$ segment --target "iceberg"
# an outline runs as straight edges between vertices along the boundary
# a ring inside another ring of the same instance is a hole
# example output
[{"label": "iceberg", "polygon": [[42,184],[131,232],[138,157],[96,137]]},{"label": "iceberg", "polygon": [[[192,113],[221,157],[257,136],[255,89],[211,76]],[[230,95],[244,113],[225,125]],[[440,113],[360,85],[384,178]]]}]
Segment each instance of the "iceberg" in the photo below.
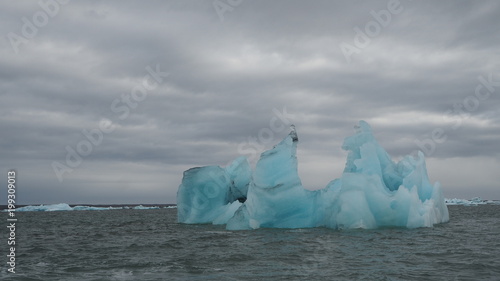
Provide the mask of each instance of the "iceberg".
[{"label": "iceberg", "polygon": [[459,199],[455,198],[451,199],[445,198],[445,203],[448,205],[455,205],[474,206],[490,204],[498,204],[498,202],[489,200],[484,200],[480,197],[475,197],[469,200],[465,199]]},{"label": "iceberg", "polygon": [[304,188],[298,175],[296,151],[298,142],[297,132],[292,124],[290,134],[270,150],[263,152],[252,172],[246,157],[238,157],[229,167],[209,166],[192,168],[184,172],[183,178],[177,194],[178,222],[187,224],[200,223],[226,224],[227,230],[238,230],[264,228],[294,228],[327,227],[335,229],[349,229],[360,228],[369,229],[381,227],[404,227],[408,228],[429,227],[449,220],[449,214],[439,183],[431,184],[428,177],[423,153],[419,151],[416,156],[407,155],[397,163],[392,160],[389,155],[377,142],[368,123],[360,121],[355,134],[345,139],[342,148],[348,152],[345,168],[341,177],[330,182],[324,189],[312,191]]},{"label": "iceberg", "polygon": [[[155,209],[160,209],[160,206],[147,206],[139,205],[132,208],[128,206],[120,207],[113,207],[111,206],[107,207],[87,206],[83,205],[79,205],[72,207],[66,203],[58,203],[60,204],[38,205],[30,205],[22,207],[15,209],[16,212],[36,212],[59,211],[96,211],[109,210],[132,209],[138,210]],[[176,206],[168,206],[165,208],[176,208]],[[5,212],[6,210],[2,210]]]},{"label": "iceberg", "polygon": [[15,210],[16,212],[35,211],[70,211],[74,209],[67,204],[65,203],[58,203],[60,204],[41,205],[33,206],[31,205],[18,208]]},{"label": "iceberg", "polygon": [[160,209],[160,207],[156,206],[151,206],[147,207],[149,206],[138,205],[138,206],[133,207],[133,209],[138,210],[143,210],[156,209]]},{"label": "iceberg", "polygon": [[77,211],[83,211],[94,210],[98,211],[103,210],[122,209],[123,208],[117,207],[103,207],[85,206],[75,206],[71,209]]}]

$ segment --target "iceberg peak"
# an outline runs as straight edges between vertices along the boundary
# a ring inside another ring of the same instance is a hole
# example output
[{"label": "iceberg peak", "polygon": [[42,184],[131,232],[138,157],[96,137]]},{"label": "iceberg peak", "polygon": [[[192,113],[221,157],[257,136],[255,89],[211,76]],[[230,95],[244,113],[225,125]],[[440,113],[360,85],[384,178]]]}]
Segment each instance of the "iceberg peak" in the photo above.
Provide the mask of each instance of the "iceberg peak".
[{"label": "iceberg peak", "polygon": [[298,142],[298,138],[295,125],[294,124],[290,125],[290,127],[291,133],[290,131],[289,135],[292,139],[293,142]]},{"label": "iceberg peak", "polygon": [[354,126],[356,130],[357,133],[371,133],[372,130],[370,125],[365,121],[364,120],[360,120],[357,125]]},{"label": "iceberg peak", "polygon": [[348,152],[345,169],[340,178],[332,181],[322,190],[311,191],[304,188],[298,175],[296,151],[298,140],[297,133],[294,125],[290,126],[291,133],[271,149],[262,153],[256,165],[255,170],[251,171],[246,158],[240,157],[227,167],[210,166],[187,170],[178,191],[178,221],[182,223],[204,223],[227,224],[227,230],[252,229],[261,227],[282,228],[327,227],[338,229],[352,228],[401,227],[427,227],[450,220],[439,183],[431,185],[427,175],[424,156],[420,152],[418,162],[411,156],[406,156],[396,164],[389,155],[377,142],[368,123],[361,120],[355,128],[355,134],[344,139],[342,148]]}]

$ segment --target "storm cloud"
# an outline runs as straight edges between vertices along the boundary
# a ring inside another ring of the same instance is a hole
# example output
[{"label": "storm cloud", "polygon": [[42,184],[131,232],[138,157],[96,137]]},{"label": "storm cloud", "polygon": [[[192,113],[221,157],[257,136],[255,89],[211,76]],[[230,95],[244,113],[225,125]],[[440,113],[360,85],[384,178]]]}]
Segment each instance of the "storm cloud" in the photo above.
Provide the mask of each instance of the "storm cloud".
[{"label": "storm cloud", "polygon": [[173,203],[184,170],[194,166],[223,165],[243,154],[254,162],[259,154],[287,136],[291,123],[296,125],[299,137],[299,171],[304,185],[312,189],[321,188],[342,173],[346,155],[340,148],[344,137],[353,133],[353,127],[360,119],[370,123],[378,140],[396,160],[417,150],[425,151],[431,180],[441,182],[447,197],[500,199],[500,17],[500,3],[496,1],[282,1],[72,1],[43,0],[39,1],[5,1],[0,4],[0,98],[0,155],[2,170],[16,169],[18,173],[18,199],[21,204],[56,203]]}]

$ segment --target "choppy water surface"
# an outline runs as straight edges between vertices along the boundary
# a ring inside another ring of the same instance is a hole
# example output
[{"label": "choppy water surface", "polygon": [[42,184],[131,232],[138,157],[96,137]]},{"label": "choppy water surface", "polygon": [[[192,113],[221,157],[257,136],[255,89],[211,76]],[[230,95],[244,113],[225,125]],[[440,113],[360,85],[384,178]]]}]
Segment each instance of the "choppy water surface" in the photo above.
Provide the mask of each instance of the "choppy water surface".
[{"label": "choppy water surface", "polygon": [[[176,209],[38,212],[18,213],[16,275],[7,273],[4,265],[0,274],[1,280],[347,280],[500,280],[500,206],[487,205],[473,207],[449,206],[451,221],[433,228],[360,230],[342,231],[321,228],[311,229],[262,229],[251,231],[226,231],[223,226],[203,225],[184,225],[176,223]],[[2,229],[2,240],[7,241],[7,232]],[[2,255],[7,251],[6,241],[2,247]]]}]

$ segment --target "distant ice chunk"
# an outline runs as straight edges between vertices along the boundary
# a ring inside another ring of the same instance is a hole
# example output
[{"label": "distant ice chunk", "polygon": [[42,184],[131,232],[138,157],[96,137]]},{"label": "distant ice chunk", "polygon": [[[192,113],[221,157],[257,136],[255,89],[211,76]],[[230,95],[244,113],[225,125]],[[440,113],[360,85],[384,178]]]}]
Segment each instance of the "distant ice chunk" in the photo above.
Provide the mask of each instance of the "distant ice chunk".
[{"label": "distant ice chunk", "polygon": [[72,208],[72,209],[76,211],[88,211],[90,210],[95,211],[93,210],[99,211],[104,210],[117,209],[121,209],[121,208],[103,207],[85,206],[76,206]]},{"label": "distant ice chunk", "polygon": [[21,207],[16,209],[16,212],[35,211],[70,211],[74,209],[67,204],[65,203],[60,203],[58,204],[45,205],[29,206]]},{"label": "distant ice chunk", "polygon": [[[298,138],[294,126],[288,136],[270,150],[263,152],[252,174],[246,160],[241,157],[224,169],[217,166],[194,168],[186,171],[178,192],[178,220],[182,223],[210,223],[223,224],[227,222],[227,229],[233,230],[265,228],[298,228],[323,226],[338,229],[393,227],[427,227],[450,220],[439,183],[432,185],[428,178],[424,156],[421,152],[414,156],[407,156],[397,163],[393,162],[388,154],[376,141],[368,124],[364,121],[360,121],[355,134],[345,139],[342,148],[348,151],[347,162],[341,178],[332,181],[322,190],[311,191],[304,188],[298,175],[296,153]],[[242,199],[240,204],[233,203],[238,199]]]},{"label": "distant ice chunk", "polygon": [[[159,206],[145,206],[139,205],[132,208],[127,206],[123,207],[101,207],[91,206],[79,205],[72,207],[65,203],[58,203],[60,204],[42,205],[32,205],[21,207],[15,209],[16,212],[22,212],[57,211],[96,211],[109,210],[130,209],[134,209],[138,210],[143,209],[159,209]],[[173,206],[174,208],[177,206]],[[8,210],[3,210],[6,211]]]}]

